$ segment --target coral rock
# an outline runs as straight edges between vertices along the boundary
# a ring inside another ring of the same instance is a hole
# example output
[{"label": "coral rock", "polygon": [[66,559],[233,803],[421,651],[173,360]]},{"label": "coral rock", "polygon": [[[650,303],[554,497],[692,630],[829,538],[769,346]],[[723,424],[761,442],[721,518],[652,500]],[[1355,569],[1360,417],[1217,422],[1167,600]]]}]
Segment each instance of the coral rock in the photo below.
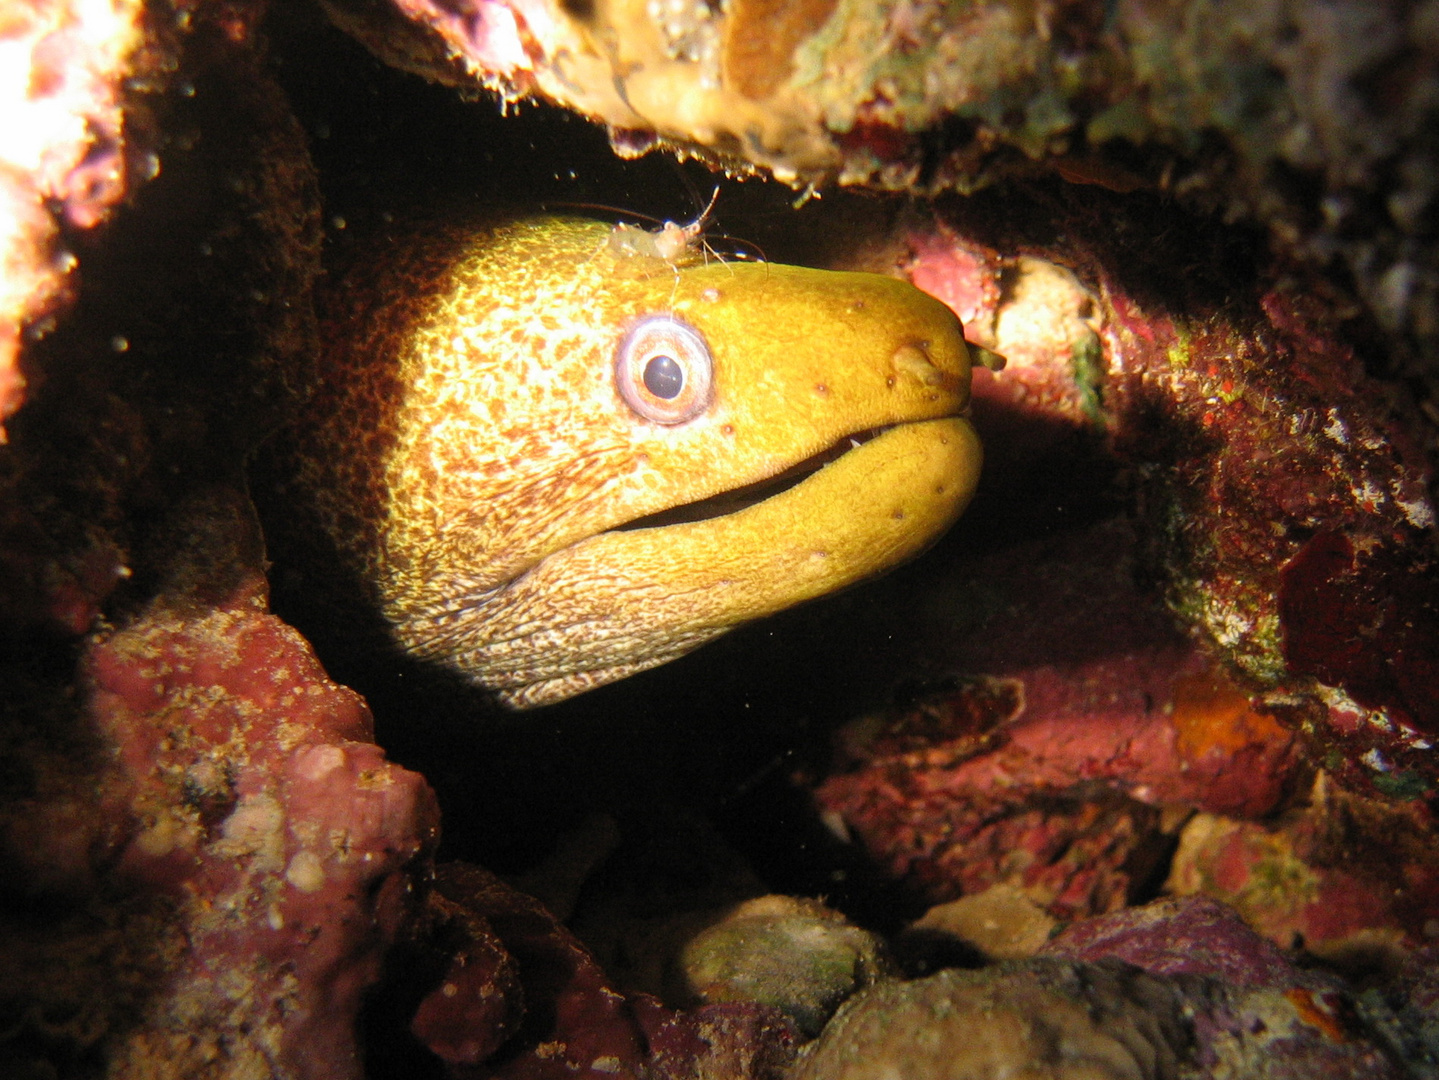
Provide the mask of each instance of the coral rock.
[{"label": "coral rock", "polygon": [[[140,0],[92,6],[65,0],[10,5],[0,37],[7,63],[21,69],[5,86],[0,112],[0,264],[5,270],[0,282],[0,443],[4,443],[4,421],[20,406],[26,382],[18,364],[23,329],[54,315],[66,300],[76,259],[60,248],[58,215],[70,228],[89,229],[98,224],[137,181],[158,168],[154,157],[131,145],[135,132],[124,122],[125,79],[136,75],[159,76],[158,42],[146,42]],[[157,55],[143,56],[143,44]]]},{"label": "coral rock", "polygon": [[795,1080],[879,1080],[886,1077],[921,1077],[943,1080],[1009,1076],[1072,1080],[1175,1077],[1192,1053],[1179,995],[1170,985],[1132,969],[1031,962],[1025,966],[972,972],[951,970],[914,982],[883,984],[862,993],[843,1006],[822,1037],[808,1048],[794,1074]]},{"label": "coral rock", "polygon": [[264,587],[253,579],[231,599],[199,614],[159,609],[122,631],[97,641],[85,662],[90,715],[113,751],[101,802],[114,820],[128,823],[114,854],[119,881],[172,895],[185,944],[169,962],[165,988],[145,1005],[143,1021],[116,1056],[120,1074],[151,1077],[241,1074],[249,1069],[286,1077],[358,1077],[354,1029],[362,993],[376,980],[385,949],[409,915],[414,872],[436,839],[438,810],[423,779],[388,762],[371,739],[369,713],[356,694],[329,682],[299,635],[264,611]]},{"label": "coral rock", "polygon": [[[1114,960],[1091,962],[1039,959],[973,971],[948,970],[925,979],[873,987],[847,1002],[820,1038],[803,1052],[795,1080],[860,1080],[895,1076],[959,1080],[1004,1076],[1044,1078],[1143,1078],[1147,1080],[1215,1080],[1237,1076],[1259,1080],[1344,1079],[1395,1080],[1405,1075],[1378,1044],[1346,991],[1295,973],[1286,986],[1234,986],[1201,976],[1152,974]],[[1407,1035],[1409,1030],[1381,1008],[1375,1012]]]},{"label": "coral rock", "polygon": [[1242,822],[1202,813],[1185,825],[1169,878],[1168,889],[1179,894],[1202,893],[1234,906],[1255,929],[1284,946],[1300,944],[1310,952],[1335,962],[1365,967],[1427,942],[1439,926],[1439,859],[1433,851],[1433,819],[1422,803],[1393,805],[1336,790],[1321,779],[1309,806],[1291,812],[1272,824]]},{"label": "coral rock", "polygon": [[842,730],[840,762],[815,791],[822,812],[859,836],[871,853],[938,903],[1003,882],[1016,886],[1060,919],[1122,908],[1165,846],[1161,807],[1195,805],[1242,815],[1262,815],[1278,805],[1297,771],[1293,734],[1214,669],[1171,629],[1163,611],[1137,591],[1126,556],[1135,542],[1126,525],[1110,521],[1062,540],[1037,541],[971,560],[952,588],[988,597],[980,626],[942,646],[953,669],[987,672],[880,715],[866,717]]},{"label": "coral rock", "polygon": [[[1002,219],[980,199],[947,210],[944,221],[911,237],[910,277],[944,287],[943,295],[973,322],[973,337],[987,346],[1003,326],[1025,327],[1020,339],[1038,343],[1027,356],[1014,339],[993,344],[1023,360],[998,373],[980,373],[975,384],[976,415],[992,462],[1012,483],[1063,440],[1086,430],[1126,472],[1137,514],[1137,568],[1162,587],[1172,612],[1247,679],[1240,691],[1268,690],[1268,710],[1307,733],[1312,753],[1347,785],[1365,785],[1397,798],[1421,795],[1436,777],[1431,735],[1436,721],[1433,657],[1439,656],[1439,536],[1421,423],[1391,387],[1369,376],[1343,325],[1303,285],[1250,256],[1245,279],[1200,270],[1207,260],[1240,262],[1241,255],[1214,231],[1194,234],[1203,256],[1170,243],[1137,244],[1139,230],[1115,232],[1094,200],[1067,197],[1052,205],[1023,203]],[[1058,264],[1082,291],[1058,290],[1059,270],[1043,270],[1047,288],[1014,288],[992,300],[989,280],[1024,282],[1046,263]],[[1049,317],[1010,318],[1023,295],[1039,300]],[[1085,340],[1085,327],[1097,327],[1098,353]]]},{"label": "coral rock", "polygon": [[905,932],[912,939],[937,934],[964,942],[989,959],[998,960],[1022,959],[1034,955],[1047,943],[1057,926],[1056,921],[1019,889],[1007,884],[997,884],[983,891],[931,908]]},{"label": "coral rock", "polygon": [[782,896],[768,896],[744,902],[687,941],[678,960],[691,992],[703,1003],[753,1002],[777,1007],[794,1021],[804,1035],[814,1037],[843,999],[890,973],[892,968],[882,943],[875,935],[849,924],[842,916],[819,903]]},{"label": "coral rock", "polygon": [[609,126],[616,149],[633,154],[666,143],[721,159],[735,169],[760,167],[793,184],[847,183],[914,192],[973,191],[1000,178],[1056,172],[1071,182],[1126,193],[1146,188],[1264,222],[1279,245],[1319,266],[1343,258],[1380,326],[1432,366],[1439,353],[1439,267],[1432,256],[1436,194],[1432,130],[1439,36],[1432,7],[1349,0],[1301,3],[1261,0],[1236,7],[1198,0],[1162,4],[1074,2],[1053,10],[1011,0],[984,0],[958,5],[922,0],[841,3],[834,0],[623,0],[579,5],[552,0],[327,0],[335,19],[396,64],[453,83],[493,87],[512,97],[535,92]]}]

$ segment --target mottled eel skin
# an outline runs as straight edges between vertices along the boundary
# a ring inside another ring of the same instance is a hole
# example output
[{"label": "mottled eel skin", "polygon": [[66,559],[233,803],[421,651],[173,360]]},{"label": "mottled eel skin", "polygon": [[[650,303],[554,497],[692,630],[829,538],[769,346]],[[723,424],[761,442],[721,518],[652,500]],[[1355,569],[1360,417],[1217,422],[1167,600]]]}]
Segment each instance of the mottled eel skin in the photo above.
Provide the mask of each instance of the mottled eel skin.
[{"label": "mottled eel skin", "polygon": [[611,253],[604,222],[547,218],[422,231],[361,262],[331,288],[322,318],[321,388],[296,430],[291,497],[303,500],[340,560],[368,588],[401,647],[454,666],[514,707],[543,705],[677,657],[733,627],[881,572],[925,549],[959,516],[975,487],[982,450],[968,419],[969,359],[958,320],[946,307],[907,284],[880,276],[761,264],[670,265]]}]

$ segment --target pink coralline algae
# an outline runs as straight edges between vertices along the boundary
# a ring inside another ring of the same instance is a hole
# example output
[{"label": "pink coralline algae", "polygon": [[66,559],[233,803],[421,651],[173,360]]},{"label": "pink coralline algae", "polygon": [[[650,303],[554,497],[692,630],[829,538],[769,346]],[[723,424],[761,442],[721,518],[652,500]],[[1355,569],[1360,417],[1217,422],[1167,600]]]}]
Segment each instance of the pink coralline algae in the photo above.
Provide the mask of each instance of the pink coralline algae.
[{"label": "pink coralline algae", "polygon": [[[1043,957],[1093,963],[1122,961],[1155,976],[1174,979],[1190,1010],[1202,1076],[1236,1075],[1259,1078],[1385,1077],[1410,1075],[1394,1059],[1422,1071],[1427,1058],[1423,1034],[1428,1018],[1421,990],[1394,1008],[1372,993],[1360,996],[1331,974],[1295,967],[1287,954],[1246,926],[1231,909],[1205,898],[1187,897],[1159,902],[1077,923],[1056,936],[1041,952]],[[1410,973],[1410,985],[1424,985]]]},{"label": "pink coralline algae", "polygon": [[1296,946],[1335,963],[1361,967],[1380,959],[1390,962],[1429,942],[1439,930],[1439,860],[1433,849],[1433,818],[1421,801],[1391,804],[1350,794],[1320,782],[1309,804],[1268,823],[1245,822],[1207,814],[1197,815],[1184,827],[1168,880],[1169,891],[1180,894],[1204,893],[1230,904],[1257,930],[1285,947]]},{"label": "pink coralline algae", "polygon": [[[1395,797],[1415,797],[1437,777],[1431,739],[1439,729],[1434,659],[1439,653],[1439,538],[1421,424],[1393,388],[1369,377],[1342,327],[1298,281],[1255,271],[1220,282],[1171,242],[1143,249],[1130,228],[1114,232],[1094,204],[1037,205],[1027,224],[1000,223],[975,203],[956,205],[947,224],[915,241],[911,276],[972,316],[972,340],[1007,353],[1016,339],[1031,343],[1022,363],[976,380],[976,407],[997,463],[1035,457],[1066,432],[1089,431],[1126,475],[1140,536],[1139,563],[1184,625],[1305,732],[1324,767]],[[1057,265],[1072,281],[1070,315],[1003,336],[1034,266]],[[1253,258],[1200,231],[1194,239],[1216,263]],[[1009,296],[991,307],[994,282],[1004,280]]]},{"label": "pink coralline algae", "polygon": [[436,838],[439,811],[423,778],[389,763],[371,738],[369,711],[355,693],[329,682],[303,639],[265,610],[264,584],[253,578],[227,600],[203,611],[158,609],[123,630],[96,640],[84,662],[89,714],[111,750],[101,789],[102,820],[112,822],[112,876],[118,887],[169,895],[183,942],[164,964],[164,982],[144,1004],[140,1021],[111,1052],[114,1075],[174,1077],[259,1075],[299,1078],[360,1077],[354,1027],[363,992],[377,980],[384,951],[410,913],[415,878]]},{"label": "pink coralline algae", "polygon": [[982,626],[946,646],[945,660],[955,669],[986,673],[844,729],[837,768],[815,791],[822,812],[860,837],[872,855],[938,902],[1004,882],[1018,887],[1063,919],[1121,908],[1154,868],[1164,841],[1163,806],[1200,806],[1240,816],[1259,816],[1277,807],[1299,769],[1293,734],[1221,676],[1172,628],[1160,607],[1137,594],[1132,575],[1133,536],[1124,524],[1110,521],[1060,541],[1038,541],[973,559],[951,588],[980,590],[988,598]]},{"label": "pink coralline algae", "polygon": [[1301,978],[1285,952],[1247,926],[1230,907],[1200,896],[1157,902],[1077,922],[1056,935],[1041,951],[1041,955],[1086,961],[1118,959],[1155,974],[1194,974],[1214,977],[1236,986],[1263,986],[1289,988]]},{"label": "pink coralline algae", "polygon": [[[1187,242],[1139,243],[1140,228],[1113,229],[1097,208],[1111,197],[1047,192],[1007,218],[985,197],[944,205],[941,221],[911,230],[908,275],[963,314],[971,341],[1010,357],[1006,369],[975,378],[975,421],[986,442],[987,478],[976,506],[1021,506],[1049,535],[976,545],[916,610],[926,644],[922,670],[954,674],[934,692],[844,728],[836,762],[814,790],[822,814],[933,903],[1005,884],[1064,920],[1117,909],[1159,883],[1166,851],[1190,812],[1268,837],[1258,820],[1302,805],[1315,771],[1408,822],[1417,837],[1431,828],[1421,796],[1435,784],[1433,667],[1439,648],[1435,521],[1428,465],[1403,399],[1365,373],[1342,328],[1291,280],[1267,278],[1262,257],[1198,229]],[[1299,861],[1332,882],[1333,927],[1274,927],[1278,941],[1347,939],[1362,929],[1420,943],[1435,887],[1422,843],[1395,850],[1392,828],[1369,813],[1349,818],[1338,843],[1333,818]],[[1087,454],[1085,517],[1068,524],[1040,513],[1052,493],[1034,478]],[[1388,850],[1393,873],[1349,867],[1361,879],[1342,888],[1349,851]],[[1215,877],[1207,849],[1193,848],[1198,880]],[[1236,267],[1222,282],[1198,266]],[[1392,902],[1360,903],[1388,890]]]}]

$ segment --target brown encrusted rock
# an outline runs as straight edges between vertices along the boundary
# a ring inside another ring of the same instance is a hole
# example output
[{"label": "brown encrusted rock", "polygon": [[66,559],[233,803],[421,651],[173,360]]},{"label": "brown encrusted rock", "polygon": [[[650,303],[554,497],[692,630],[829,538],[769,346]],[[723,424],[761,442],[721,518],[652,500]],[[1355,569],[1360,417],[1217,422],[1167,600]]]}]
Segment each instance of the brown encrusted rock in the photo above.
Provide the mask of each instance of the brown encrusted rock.
[{"label": "brown encrusted rock", "polygon": [[[1354,997],[1337,982],[1277,963],[1275,977],[1264,985],[1234,985],[1199,974],[1153,974],[1110,958],[1092,962],[1038,959],[972,971],[948,970],[919,981],[884,984],[864,992],[844,1005],[821,1037],[805,1049],[791,1080],[1119,1080],[1396,1080],[1410,1074],[1381,1047],[1419,1040],[1406,1024],[1413,1015],[1397,1016],[1375,1001],[1362,1019]],[[1171,926],[1176,932],[1213,930],[1218,921],[1202,914],[1186,926],[1182,912]],[[1376,1038],[1375,1021],[1383,1025],[1386,1037]],[[1233,922],[1227,934],[1246,933]]]},{"label": "brown encrusted rock", "polygon": [[817,901],[773,895],[750,900],[736,906],[684,944],[678,962],[689,990],[700,1003],[749,1002],[775,1007],[789,1016],[806,1036],[814,1037],[840,1003],[854,992],[895,973],[882,940]]},{"label": "brown encrusted rock", "polygon": [[[1252,906],[1279,940],[1412,945],[1433,911],[1432,813],[1435,662],[1439,655],[1432,478],[1421,441],[1425,429],[1393,387],[1365,373],[1362,346],[1299,279],[1284,277],[1262,250],[1194,220],[1169,234],[1156,225],[1174,210],[1147,199],[1053,187],[941,203],[937,221],[912,227],[910,275],[966,315],[966,333],[1012,357],[1002,372],[977,372],[974,413],[987,447],[985,489],[997,531],[967,545],[904,610],[906,620],[923,620],[924,653],[912,668],[963,673],[840,730],[838,759],[816,789],[821,811],[885,869],[936,902],[1010,883],[1063,920],[1119,908],[1158,886],[1169,851],[1149,862],[1131,857],[1172,842],[1190,809],[1220,815],[1224,828],[1190,827],[1182,887]],[[1301,802],[1318,766],[1352,795],[1283,825],[1257,823]],[[1161,812],[1097,798],[1106,789]]]},{"label": "brown encrusted rock", "polygon": [[[1393,385],[1369,375],[1362,325],[1338,317],[1317,280],[1294,276],[1244,238],[1192,219],[1167,231],[1159,222],[1173,210],[1148,199],[1058,189],[1003,201],[996,192],[945,205],[941,223],[917,234],[909,273],[960,310],[973,310],[976,332],[996,336],[1011,299],[989,300],[994,278],[1021,283],[1039,261],[1060,264],[1090,293],[1093,340],[1077,327],[1046,352],[975,380],[976,416],[987,443],[989,481],[1023,482],[1025,470],[1061,437],[1098,440],[1127,482],[1139,541],[1137,570],[1145,585],[1159,584],[1179,622],[1247,678],[1241,689],[1269,689],[1267,707],[1311,736],[1313,755],[1349,785],[1372,785],[1387,795],[1410,799],[1426,791],[1433,775],[1432,734],[1439,729],[1439,705],[1434,696],[1439,617],[1432,427]],[[1051,442],[1034,446],[1036,431]]]},{"label": "brown encrusted rock", "polygon": [[[440,985],[424,996],[409,1023],[410,1031],[420,1043],[445,1062],[453,1064],[475,1064],[492,1055],[509,1038],[524,1015],[524,996],[518,966],[485,917],[472,907],[448,898],[442,890],[434,890],[427,896],[426,946],[447,956],[448,962]],[[458,875],[452,867],[444,874],[452,883]]]},{"label": "brown encrusted rock", "polygon": [[1161,980],[1122,966],[1030,962],[1005,968],[976,971],[947,970],[920,981],[883,984],[861,993],[842,1008],[820,1038],[805,1050],[791,1080],[879,1080],[883,1079],[972,1080],[1000,1076],[1042,1080],[1166,1080],[1190,1074],[1183,1070],[1192,1053],[1192,1040],[1178,991]]}]

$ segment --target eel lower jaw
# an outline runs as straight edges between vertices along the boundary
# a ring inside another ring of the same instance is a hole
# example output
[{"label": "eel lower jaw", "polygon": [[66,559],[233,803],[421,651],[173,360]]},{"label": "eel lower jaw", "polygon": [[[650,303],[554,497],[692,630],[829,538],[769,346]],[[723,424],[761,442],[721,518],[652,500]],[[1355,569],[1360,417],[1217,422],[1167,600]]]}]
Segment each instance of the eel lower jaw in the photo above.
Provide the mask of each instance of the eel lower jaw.
[{"label": "eel lower jaw", "polygon": [[953,522],[973,495],[983,455],[978,438],[967,418],[952,416],[891,425],[853,449],[847,436],[828,468],[816,467],[791,487],[740,509],[709,518],[598,533],[550,555],[521,576],[464,610],[453,609],[395,625],[402,642],[416,654],[453,663],[511,707],[528,708],[551,703],[678,657],[738,625],[875,576],[923,552]]},{"label": "eel lower jaw", "polygon": [[825,449],[793,464],[775,475],[754,483],[723,491],[697,501],[668,508],[633,520],[612,528],[610,532],[623,532],[662,527],[728,516],[780,494],[801,483],[825,466],[898,426],[901,422],[875,427],[847,434]]}]

